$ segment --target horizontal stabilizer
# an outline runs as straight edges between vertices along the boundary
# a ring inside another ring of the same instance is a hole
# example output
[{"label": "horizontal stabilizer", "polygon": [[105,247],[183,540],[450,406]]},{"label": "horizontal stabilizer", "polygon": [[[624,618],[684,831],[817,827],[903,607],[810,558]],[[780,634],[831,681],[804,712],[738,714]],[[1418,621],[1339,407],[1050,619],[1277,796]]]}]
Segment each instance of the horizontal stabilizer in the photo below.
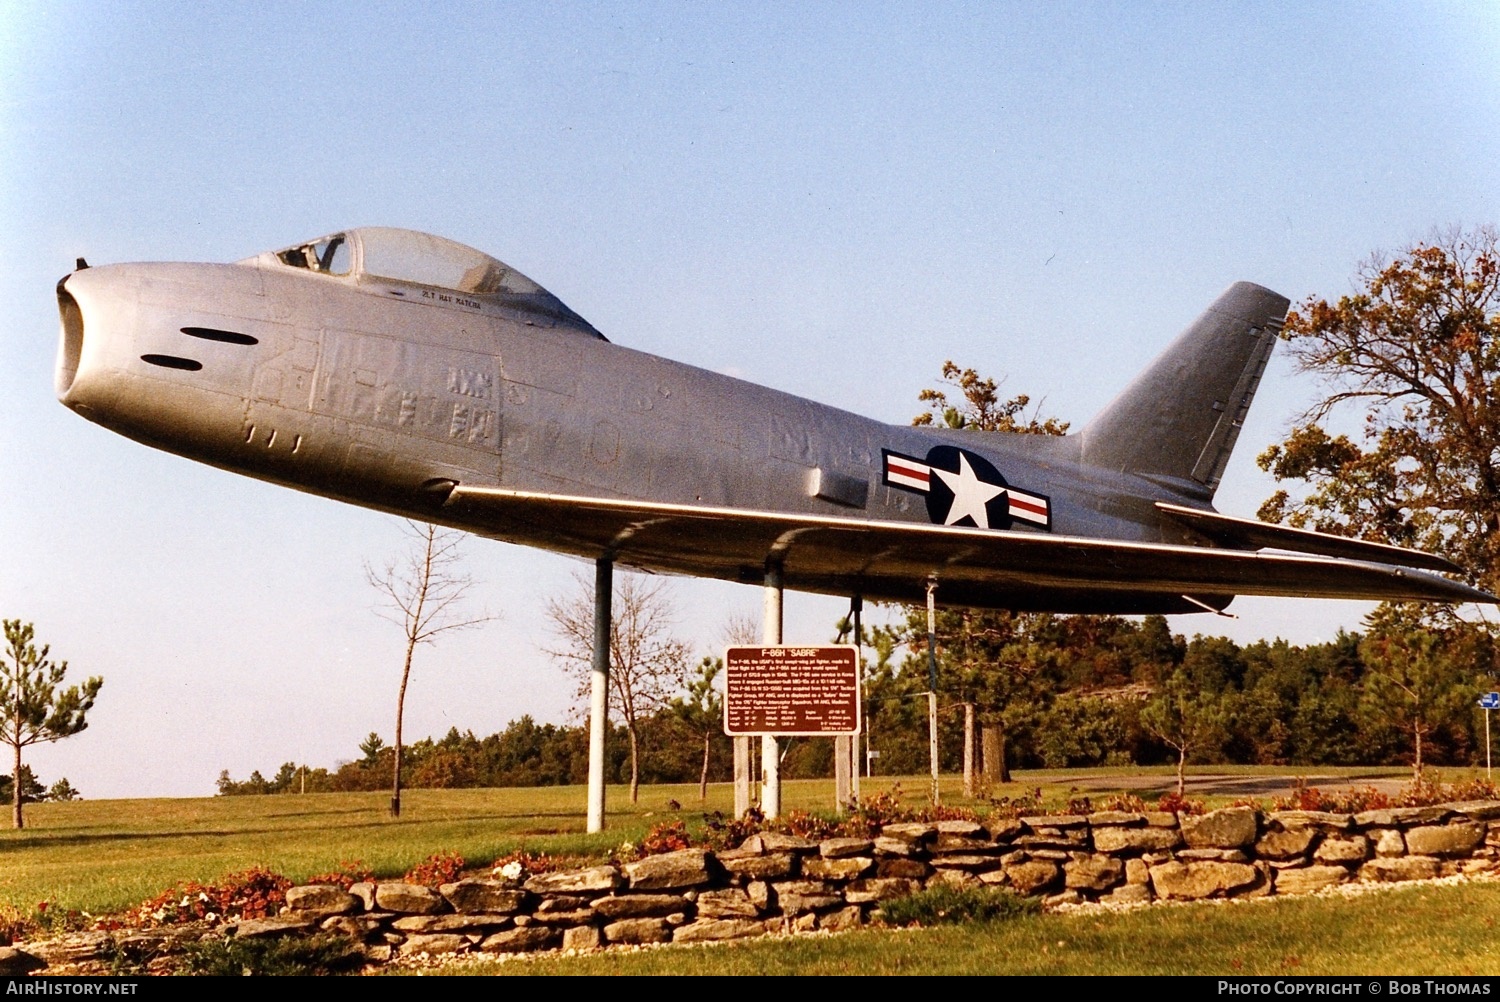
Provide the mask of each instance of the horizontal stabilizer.
[{"label": "horizontal stabilizer", "polygon": [[1262,522],[1157,501],[1156,507],[1172,519],[1224,546],[1242,549],[1272,548],[1451,573],[1462,573],[1462,568],[1441,556],[1384,544]]},{"label": "horizontal stabilizer", "polygon": [[566,552],[593,559],[605,554],[625,565],[649,570],[759,583],[769,562],[780,563],[786,588],[902,602],[922,602],[929,576],[938,578],[940,600],[949,605],[1061,612],[1193,612],[1207,604],[1220,609],[1236,595],[1253,595],[1497,603],[1500,599],[1461,583],[1420,571],[1363,561],[969,528],[546,494],[458,484],[449,495],[442,513],[458,526],[494,538]]}]

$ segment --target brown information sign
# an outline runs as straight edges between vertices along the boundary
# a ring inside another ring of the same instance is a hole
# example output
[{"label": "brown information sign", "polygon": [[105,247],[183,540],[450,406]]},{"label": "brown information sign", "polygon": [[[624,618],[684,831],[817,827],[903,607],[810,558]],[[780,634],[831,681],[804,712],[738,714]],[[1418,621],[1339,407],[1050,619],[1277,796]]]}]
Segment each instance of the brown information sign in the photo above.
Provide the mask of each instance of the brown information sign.
[{"label": "brown information sign", "polygon": [[853,645],[814,647],[778,646],[730,646],[725,653],[725,734],[732,736],[767,734],[802,736],[854,734],[860,729],[859,654]]}]

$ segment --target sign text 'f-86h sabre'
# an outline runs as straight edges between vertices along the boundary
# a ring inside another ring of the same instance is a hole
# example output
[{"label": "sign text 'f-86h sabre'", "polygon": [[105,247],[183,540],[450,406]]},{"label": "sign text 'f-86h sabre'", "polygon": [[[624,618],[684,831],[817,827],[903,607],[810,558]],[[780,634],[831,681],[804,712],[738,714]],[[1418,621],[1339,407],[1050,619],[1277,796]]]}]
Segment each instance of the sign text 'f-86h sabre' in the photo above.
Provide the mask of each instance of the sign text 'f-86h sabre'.
[{"label": "sign text 'f-86h sabre'", "polygon": [[773,565],[788,589],[912,602],[935,580],[944,604],[1065,612],[1170,613],[1223,609],[1238,594],[1458,602],[1497,600],[1440,573],[1460,570],[1438,556],[1220,515],[1209,505],[1285,315],[1287,299],[1249,282],[1231,286],[1081,432],[1064,437],[961,432],[887,424],[611,343],[549,292],[499,261],[451,241],[403,230],[364,227],[232,264],[141,263],[79,268],[58,284],[61,331],[56,393],[75,412],[137,441],[256,478],[509,541],[650,570],[759,583]]}]

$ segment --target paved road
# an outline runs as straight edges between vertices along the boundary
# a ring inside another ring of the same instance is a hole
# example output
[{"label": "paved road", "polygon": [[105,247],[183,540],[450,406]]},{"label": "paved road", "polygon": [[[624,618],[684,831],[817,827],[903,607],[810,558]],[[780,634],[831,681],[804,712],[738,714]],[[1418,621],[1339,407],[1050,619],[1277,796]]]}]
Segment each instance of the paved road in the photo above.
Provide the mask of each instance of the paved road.
[{"label": "paved road", "polygon": [[[1185,781],[1186,795],[1190,797],[1221,796],[1267,800],[1291,794],[1300,780],[1304,786],[1328,792],[1374,787],[1384,793],[1395,794],[1410,783],[1410,775],[1394,776],[1375,775],[1359,776],[1307,773],[1289,775],[1189,774]],[[1176,789],[1175,775],[1151,775],[1150,776],[1081,778],[1070,784],[1085,794],[1130,790],[1148,801]]]}]

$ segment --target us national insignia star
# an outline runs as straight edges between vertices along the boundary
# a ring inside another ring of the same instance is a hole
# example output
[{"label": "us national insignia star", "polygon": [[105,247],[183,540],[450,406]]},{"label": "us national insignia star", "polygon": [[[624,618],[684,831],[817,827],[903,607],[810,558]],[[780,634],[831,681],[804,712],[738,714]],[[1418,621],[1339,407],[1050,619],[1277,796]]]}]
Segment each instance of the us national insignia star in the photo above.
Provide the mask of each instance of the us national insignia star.
[{"label": "us national insignia star", "polygon": [[925,495],[929,517],[934,524],[1008,530],[1016,521],[1051,531],[1050,498],[1022,491],[1010,486],[990,462],[975,453],[952,446],[941,445],[931,448],[924,461],[884,449],[884,484],[904,490]]}]

